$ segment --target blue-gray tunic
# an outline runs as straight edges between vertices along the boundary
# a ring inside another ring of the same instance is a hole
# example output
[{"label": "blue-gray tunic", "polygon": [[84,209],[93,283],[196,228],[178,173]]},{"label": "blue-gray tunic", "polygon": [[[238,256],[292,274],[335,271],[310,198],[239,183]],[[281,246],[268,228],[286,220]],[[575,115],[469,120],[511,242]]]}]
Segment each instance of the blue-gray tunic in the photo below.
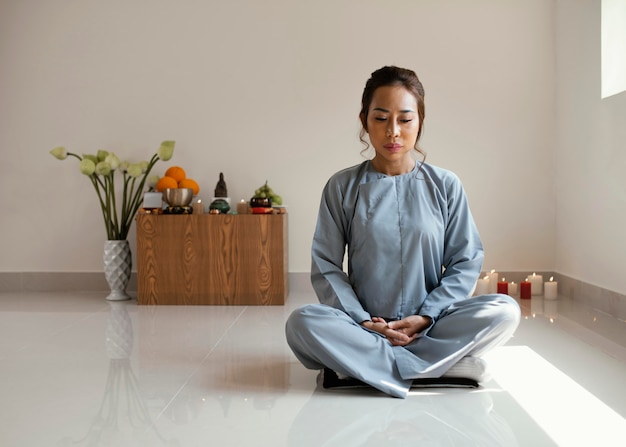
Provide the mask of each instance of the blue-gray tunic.
[{"label": "blue-gray tunic", "polygon": [[[369,160],[359,165],[339,172],[330,179],[324,190],[312,247],[312,283],[321,302],[345,311],[358,323],[375,316],[398,319],[417,314],[432,317],[434,321],[451,303],[468,297],[479,275],[484,257],[481,241],[470,211],[465,193],[457,176],[450,172],[425,163],[421,166],[417,163],[413,171],[405,175],[388,176],[375,171]],[[343,271],[342,266],[346,244],[348,248],[348,276]]]}]

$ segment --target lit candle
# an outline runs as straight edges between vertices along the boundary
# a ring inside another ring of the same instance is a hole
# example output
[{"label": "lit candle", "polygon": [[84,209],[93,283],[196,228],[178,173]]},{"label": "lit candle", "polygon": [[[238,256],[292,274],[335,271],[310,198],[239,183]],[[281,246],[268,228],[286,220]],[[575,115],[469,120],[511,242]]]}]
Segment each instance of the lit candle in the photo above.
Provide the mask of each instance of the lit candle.
[{"label": "lit candle", "polygon": [[532,273],[534,274],[526,279],[531,283],[532,287],[532,295],[542,295],[543,293],[543,279],[542,275],[536,275],[536,273]]},{"label": "lit candle", "polygon": [[518,287],[517,283],[513,282],[510,282],[508,285],[508,293],[510,296],[514,296],[517,295],[518,291]]},{"label": "lit candle", "polygon": [[523,299],[531,299],[531,282],[530,282],[526,280],[520,283],[520,298]]},{"label": "lit candle", "polygon": [[204,206],[201,201],[202,200],[198,199],[197,202],[192,204],[192,214],[204,214]]},{"label": "lit candle", "polygon": [[500,294],[508,294],[508,284],[505,279],[506,278],[502,278],[502,281],[499,281],[497,284],[497,293]]},{"label": "lit candle", "polygon": [[493,270],[492,269],[489,275],[489,293],[497,293],[498,275],[498,273]]},{"label": "lit candle", "polygon": [[240,214],[248,214],[248,204],[246,200],[242,199],[237,205],[237,213]]},{"label": "lit candle", "polygon": [[544,298],[548,300],[552,300],[557,298],[557,296],[558,282],[553,280],[555,278],[551,277],[550,276],[550,281],[544,283]]},{"label": "lit candle", "polygon": [[485,275],[483,279],[479,278],[476,285],[474,296],[483,295],[489,293],[489,288],[490,280],[489,275]]}]

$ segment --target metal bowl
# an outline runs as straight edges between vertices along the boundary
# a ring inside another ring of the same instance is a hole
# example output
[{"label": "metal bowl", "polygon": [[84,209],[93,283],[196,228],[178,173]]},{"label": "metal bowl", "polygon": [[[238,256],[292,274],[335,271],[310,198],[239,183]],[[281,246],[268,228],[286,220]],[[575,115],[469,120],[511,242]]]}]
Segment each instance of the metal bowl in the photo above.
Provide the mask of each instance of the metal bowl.
[{"label": "metal bowl", "polygon": [[189,188],[165,188],[162,193],[163,200],[171,207],[182,206],[187,206],[191,203],[193,196],[193,189]]}]

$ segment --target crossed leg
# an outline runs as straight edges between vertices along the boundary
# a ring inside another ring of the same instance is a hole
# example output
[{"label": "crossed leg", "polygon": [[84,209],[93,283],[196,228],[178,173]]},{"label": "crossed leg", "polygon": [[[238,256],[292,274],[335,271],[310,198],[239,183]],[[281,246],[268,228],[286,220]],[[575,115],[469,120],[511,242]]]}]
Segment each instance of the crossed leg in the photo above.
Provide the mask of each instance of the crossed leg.
[{"label": "crossed leg", "polygon": [[288,319],[286,325],[287,342],[300,362],[309,369],[321,369],[325,367],[362,381],[394,397],[406,397],[413,379],[440,377],[464,356],[479,356],[488,350],[505,342],[514,332],[519,322],[520,308],[513,299],[505,295],[484,295],[455,303],[446,310],[429,330],[406,347],[392,346],[382,335],[365,329],[340,310],[321,304],[307,305],[295,310]]}]

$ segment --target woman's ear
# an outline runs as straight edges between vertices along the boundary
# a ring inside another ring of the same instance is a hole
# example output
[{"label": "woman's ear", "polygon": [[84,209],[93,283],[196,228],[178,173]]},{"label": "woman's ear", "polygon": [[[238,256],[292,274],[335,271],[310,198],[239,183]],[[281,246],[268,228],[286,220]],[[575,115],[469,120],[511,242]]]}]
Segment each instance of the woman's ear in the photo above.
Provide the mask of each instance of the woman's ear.
[{"label": "woman's ear", "polygon": [[359,114],[359,116],[363,129],[367,132],[368,131],[367,126],[366,118],[365,117],[363,113]]}]

